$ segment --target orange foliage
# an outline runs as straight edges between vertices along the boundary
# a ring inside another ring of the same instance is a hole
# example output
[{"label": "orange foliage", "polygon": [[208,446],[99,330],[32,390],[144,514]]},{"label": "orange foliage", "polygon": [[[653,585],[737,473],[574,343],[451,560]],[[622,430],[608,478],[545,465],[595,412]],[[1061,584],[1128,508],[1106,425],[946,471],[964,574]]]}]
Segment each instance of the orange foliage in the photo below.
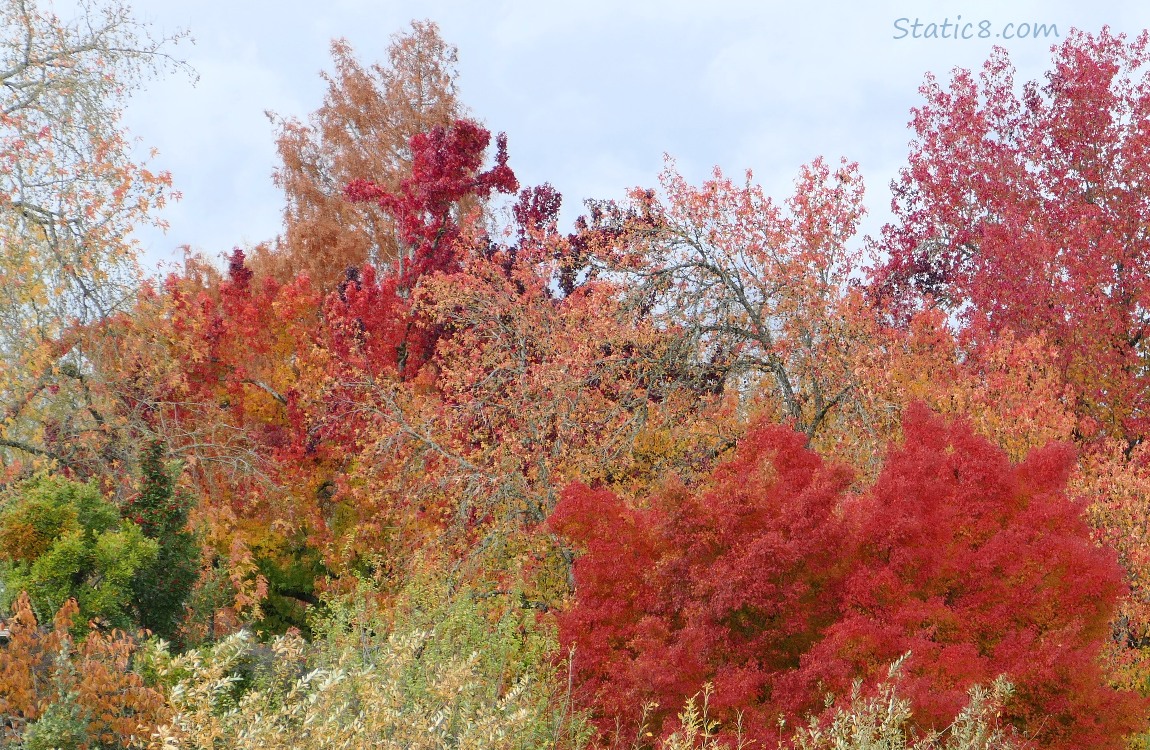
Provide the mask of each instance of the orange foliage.
[{"label": "orange foliage", "polygon": [[920,400],[942,415],[965,417],[976,431],[1005,450],[1012,460],[1019,461],[1032,450],[1054,441],[1071,440],[1076,424],[1069,393],[1059,374],[1054,353],[1041,336],[1017,337],[1009,331],[980,347],[967,346],[950,331],[944,314],[932,308],[914,316],[905,329],[883,328],[865,317],[871,312],[857,298],[851,315],[869,343],[851,352],[856,386],[849,406],[824,448],[866,475],[872,475],[886,445],[901,438],[901,413],[907,404]]},{"label": "orange foliage", "polygon": [[18,740],[27,726],[39,719],[53,703],[75,701],[87,722],[88,742],[81,746],[81,750],[93,745],[144,748],[158,724],[168,720],[163,693],[146,685],[140,675],[130,670],[130,661],[136,647],[134,640],[118,630],[107,633],[93,629],[81,644],[74,644],[69,631],[79,610],[74,600],[69,600],[58,612],[49,631],[38,626],[27,596],[22,594],[14,603],[14,616],[9,620],[10,638],[8,644],[0,649],[0,715],[7,719],[8,725],[0,729],[0,744]]},{"label": "orange foliage", "polygon": [[1090,502],[1087,517],[1094,530],[1095,539],[1101,544],[1116,550],[1131,589],[1130,595],[1124,599],[1113,627],[1114,632],[1106,656],[1117,684],[1150,693],[1150,502],[1150,447],[1143,443],[1130,451],[1125,443],[1117,440],[1106,440],[1086,452],[1072,481],[1076,491]]},{"label": "orange foliage", "polygon": [[464,114],[455,92],[457,51],[443,41],[434,22],[413,22],[410,32],[392,36],[387,65],[375,64],[367,68],[357,61],[347,40],[339,39],[330,44],[335,71],[322,75],[329,87],[323,104],[306,123],[291,119],[281,121],[278,147],[283,166],[276,171],[276,183],[286,192],[285,231],[274,252],[258,252],[255,263],[285,281],[299,273],[306,273],[319,289],[331,290],[347,270],[368,263],[382,267],[396,258],[398,251],[392,218],[371,203],[351,203],[344,198],[343,188],[354,179],[369,178],[389,190],[395,190],[412,165],[408,145],[410,138],[435,126],[446,126]]}]

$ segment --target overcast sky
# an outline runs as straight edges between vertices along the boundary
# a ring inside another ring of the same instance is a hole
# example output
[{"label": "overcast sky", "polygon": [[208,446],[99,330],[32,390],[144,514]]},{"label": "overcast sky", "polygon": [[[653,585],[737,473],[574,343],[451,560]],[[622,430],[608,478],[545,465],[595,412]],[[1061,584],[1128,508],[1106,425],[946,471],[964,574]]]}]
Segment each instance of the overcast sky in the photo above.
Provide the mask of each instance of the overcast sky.
[{"label": "overcast sky", "polygon": [[[875,232],[888,213],[889,184],[906,157],[910,108],[919,102],[917,90],[928,70],[946,78],[953,67],[979,67],[995,42],[1009,48],[1021,81],[1042,77],[1057,39],[1006,39],[998,35],[1036,23],[1056,26],[1061,38],[1073,27],[1095,31],[1105,25],[1134,36],[1150,24],[1150,6],[1114,0],[998,3],[919,0],[871,3],[581,0],[577,2],[390,0],[134,0],[137,15],[163,32],[185,27],[196,41],[176,49],[200,74],[197,84],[178,74],[153,83],[133,100],[125,120],[144,145],[160,149],[155,165],[171,171],[183,199],[166,210],[169,232],[142,234],[149,262],[180,257],[176,249],[186,244],[211,256],[274,237],[280,230],[282,198],[270,179],[276,164],[273,127],[264,111],[304,118],[323,100],[319,72],[329,66],[329,40],[346,36],[364,63],[385,59],[389,37],[416,19],[434,19],[446,40],[459,48],[460,94],[474,116],[492,130],[508,133],[511,164],[523,185],[551,182],[564,196],[563,224],[568,227],[587,198],[620,197],[629,186],[654,186],[666,152],[691,181],[701,181],[716,164],[736,176],[748,168],[775,197],[786,195],[800,165],[819,155],[859,161],[868,188],[868,232]],[[931,23],[970,24],[971,39],[913,39],[916,19],[921,37]]]}]

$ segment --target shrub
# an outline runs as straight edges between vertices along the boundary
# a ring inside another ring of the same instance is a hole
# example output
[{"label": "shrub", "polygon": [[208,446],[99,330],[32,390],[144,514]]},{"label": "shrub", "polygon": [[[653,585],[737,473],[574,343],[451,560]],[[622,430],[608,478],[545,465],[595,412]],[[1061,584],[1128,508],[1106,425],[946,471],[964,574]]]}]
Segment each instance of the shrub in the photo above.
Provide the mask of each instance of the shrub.
[{"label": "shrub", "polygon": [[86,631],[86,622],[97,621],[115,628],[128,629],[134,627],[132,581],[139,571],[153,564],[159,558],[159,544],[147,538],[136,524],[120,519],[116,506],[102,498],[95,484],[82,484],[58,477],[41,475],[17,487],[5,498],[0,517],[0,575],[3,581],[0,606],[8,608],[20,593],[27,591],[31,609],[40,620],[48,619],[63,608],[68,599],[78,602],[74,632],[78,637]]},{"label": "shrub", "polygon": [[56,615],[51,629],[39,627],[27,595],[21,594],[14,603],[14,615],[9,621],[10,641],[0,648],[0,715],[5,721],[0,727],[0,746],[23,742],[25,748],[126,748],[145,747],[155,728],[166,716],[163,693],[147,686],[141,676],[130,669],[137,643],[122,632],[91,631],[81,644],[74,643],[71,633],[79,605],[69,599]]},{"label": "shrub", "polygon": [[[708,485],[696,491],[673,487],[651,497],[646,507],[632,508],[609,492],[575,485],[567,489],[551,520],[551,527],[586,552],[575,562],[576,598],[558,620],[561,643],[576,648],[577,704],[595,711],[600,728],[636,724],[643,705],[678,706],[708,681],[715,686],[710,706],[727,735],[741,713],[749,736],[768,747],[779,740],[778,719],[794,722],[819,711],[826,691],[844,694],[859,677],[872,686],[891,662],[910,650],[902,685],[915,722],[926,729],[946,727],[962,711],[970,688],[1005,673],[1017,689],[1003,710],[1014,726],[1047,748],[1120,748],[1125,735],[1144,726],[1145,701],[1107,686],[1097,660],[1123,585],[1114,554],[1093,545],[1079,505],[1062,491],[1074,463],[1073,450],[1057,444],[1035,451],[1019,466],[963,422],[947,423],[921,406],[912,406],[904,417],[905,445],[892,448],[874,486],[860,496],[848,494],[846,472],[823,464],[798,433],[777,426],[751,428],[732,460],[716,469]],[[648,718],[656,736],[675,728],[665,708],[656,708]]]},{"label": "shrub", "polygon": [[547,663],[553,639],[521,610],[484,607],[465,593],[452,596],[445,586],[409,587],[401,607],[389,617],[375,607],[368,591],[330,602],[327,617],[315,623],[316,640],[309,644],[293,633],[276,637],[264,648],[243,631],[217,644],[172,658],[159,648],[151,654],[152,670],[173,685],[169,693],[175,719],[158,734],[166,747],[260,749],[311,747],[530,748],[553,746],[561,733],[571,745],[579,745],[579,722],[562,713]]},{"label": "shrub", "polygon": [[178,466],[166,466],[163,461],[163,444],[156,440],[145,449],[141,462],[141,479],[138,493],[124,504],[120,514],[138,526],[147,538],[157,542],[158,552],[154,559],[141,565],[133,577],[131,585],[135,616],[138,625],[169,641],[174,639],[185,616],[185,605],[199,576],[200,545],[187,527],[191,498],[177,487]]}]

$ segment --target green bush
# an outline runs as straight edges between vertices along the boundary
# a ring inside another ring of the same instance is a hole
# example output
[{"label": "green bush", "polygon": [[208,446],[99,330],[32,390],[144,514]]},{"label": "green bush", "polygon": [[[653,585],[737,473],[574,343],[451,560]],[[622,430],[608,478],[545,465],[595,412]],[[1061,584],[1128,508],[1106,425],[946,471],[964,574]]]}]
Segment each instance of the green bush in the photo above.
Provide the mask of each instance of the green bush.
[{"label": "green bush", "polygon": [[76,701],[77,695],[73,693],[62,700],[49,704],[39,719],[28,725],[23,736],[24,750],[80,750],[89,747],[88,722],[83,710]]},{"label": "green bush", "polygon": [[146,537],[138,526],[121,518],[116,506],[102,498],[95,484],[82,484],[56,476],[40,475],[9,492],[0,511],[0,578],[3,582],[0,604],[6,611],[22,590],[28,592],[36,618],[47,621],[72,597],[80,605],[76,625],[77,633],[85,632],[88,621],[102,622],[112,627],[128,629],[134,625],[132,582],[138,571],[154,563],[159,557],[159,543]]}]

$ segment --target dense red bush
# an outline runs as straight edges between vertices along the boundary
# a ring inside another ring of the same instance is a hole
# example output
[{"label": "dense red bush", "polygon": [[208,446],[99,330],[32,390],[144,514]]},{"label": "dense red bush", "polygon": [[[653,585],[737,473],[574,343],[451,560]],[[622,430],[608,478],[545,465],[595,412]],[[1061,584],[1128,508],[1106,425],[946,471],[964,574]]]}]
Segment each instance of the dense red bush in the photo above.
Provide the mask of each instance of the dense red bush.
[{"label": "dense red bush", "polygon": [[846,469],[825,466],[819,457],[805,448],[805,437],[783,426],[753,428],[741,443],[736,457],[716,470],[709,487],[698,493],[672,486],[652,498],[648,509],[633,509],[609,492],[576,485],[568,488],[551,519],[552,527],[587,552],[576,561],[577,604],[559,617],[561,641],[576,646],[575,666],[585,706],[595,706],[609,727],[617,720],[634,724],[648,700],[660,705],[648,718],[654,731],[707,681],[714,683],[713,707],[726,719],[739,710],[769,727],[776,678],[799,667],[800,658],[835,619],[848,555],[843,554],[847,538],[837,507],[851,479]]},{"label": "dense red bush", "polygon": [[1136,728],[1140,711],[1138,698],[1108,688],[1097,659],[1124,584],[1114,553],[1091,544],[1080,506],[1063,492],[1075,460],[1073,448],[1056,443],[1035,451],[1014,467],[1003,452],[962,422],[948,424],[921,405],[912,405],[904,416],[904,445],[890,452],[872,489],[849,507],[857,554],[846,582],[842,616],[786,682],[797,695],[822,687],[845,693],[855,675],[879,676],[898,655],[911,652],[901,689],[914,703],[916,720],[925,726],[945,727],[966,702],[968,687],[1006,673],[1018,690],[1005,712],[1016,725],[1046,748],[1123,747],[1122,735]]},{"label": "dense red bush", "polygon": [[703,490],[668,489],[651,499],[649,508],[632,509],[609,492],[576,485],[569,488],[551,520],[552,527],[586,552],[576,563],[577,601],[559,619],[561,641],[576,646],[575,670],[585,706],[595,706],[604,727],[636,720],[645,701],[658,700],[652,729],[665,730],[665,720],[708,680],[714,683],[716,717],[730,723],[740,711],[751,735],[771,747],[780,715],[792,722],[821,709],[825,693],[847,694],[854,678],[881,678],[892,661],[910,651],[901,690],[911,699],[919,726],[943,728],[965,704],[969,687],[1005,673],[1018,688],[1005,713],[1023,734],[1050,748],[1121,747],[1123,735],[1138,728],[1139,698],[1108,688],[1096,660],[1123,584],[1113,553],[1092,545],[1078,505],[1063,492],[1074,459],[1071,448],[1049,445],[1017,465],[963,422],[947,423],[918,404],[904,418],[905,444],[892,450],[875,485],[861,496],[848,493],[848,473],[823,464],[796,433],[781,427],[752,428],[732,461],[719,467]]}]

